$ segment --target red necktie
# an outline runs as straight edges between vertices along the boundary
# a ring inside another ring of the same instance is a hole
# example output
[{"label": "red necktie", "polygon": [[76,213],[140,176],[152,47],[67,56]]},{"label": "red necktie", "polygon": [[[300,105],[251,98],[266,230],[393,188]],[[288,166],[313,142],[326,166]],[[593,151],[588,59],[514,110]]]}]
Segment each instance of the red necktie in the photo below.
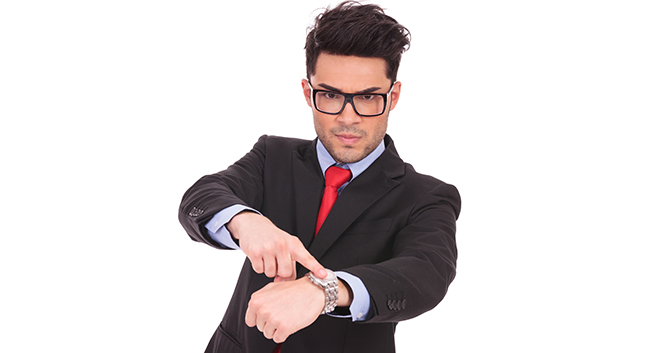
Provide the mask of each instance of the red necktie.
[{"label": "red necktie", "polygon": [[[341,168],[336,166],[331,166],[326,171],[325,176],[326,184],[318,216],[316,227],[315,236],[323,224],[336,200],[338,195],[338,189],[345,183],[351,179],[352,175],[350,170]],[[273,352],[274,353],[281,353],[281,344],[278,344]]]},{"label": "red necktie", "polygon": [[315,237],[319,231],[331,209],[336,201],[338,194],[338,190],[345,182],[349,181],[352,176],[350,170],[341,168],[336,166],[330,166],[325,173],[325,188],[318,216],[315,233]]}]

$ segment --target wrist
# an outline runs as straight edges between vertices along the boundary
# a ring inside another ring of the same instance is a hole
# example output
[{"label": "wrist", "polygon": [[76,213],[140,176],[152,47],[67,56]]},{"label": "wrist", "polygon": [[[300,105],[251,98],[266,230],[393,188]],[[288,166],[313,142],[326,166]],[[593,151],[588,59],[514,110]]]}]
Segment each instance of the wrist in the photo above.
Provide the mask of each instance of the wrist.
[{"label": "wrist", "polygon": [[351,287],[346,283],[348,282],[342,281],[339,277],[338,282],[338,296],[337,307],[348,307],[352,304],[353,298],[353,293]]},{"label": "wrist", "polygon": [[233,216],[225,225],[226,228],[234,239],[239,240],[240,238],[240,233],[241,225],[248,222],[250,220],[247,218],[254,216],[258,216],[258,214],[249,210],[244,210],[239,213]]},{"label": "wrist", "polygon": [[307,275],[297,279],[296,282],[300,282],[307,289],[303,292],[309,297],[312,298],[311,302],[312,304],[307,308],[317,308],[310,311],[314,312],[315,309],[320,315],[325,306],[325,295],[323,289],[312,282]]},{"label": "wrist", "polygon": [[321,314],[326,314],[332,312],[337,306],[338,301],[339,297],[339,281],[335,274],[330,270],[326,269],[327,275],[323,280],[315,276],[311,272],[307,274],[307,276],[311,282],[319,288],[323,290],[325,299],[325,304]]}]

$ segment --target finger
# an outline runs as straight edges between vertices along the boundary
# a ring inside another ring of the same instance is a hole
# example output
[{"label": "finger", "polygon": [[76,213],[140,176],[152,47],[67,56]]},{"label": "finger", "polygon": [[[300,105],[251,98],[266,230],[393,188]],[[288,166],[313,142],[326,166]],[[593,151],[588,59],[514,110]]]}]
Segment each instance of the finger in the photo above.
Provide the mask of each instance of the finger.
[{"label": "finger", "polygon": [[277,264],[276,259],[274,256],[270,255],[265,255],[264,258],[264,272],[267,277],[272,278],[276,276],[277,272]]},{"label": "finger", "polygon": [[264,272],[264,263],[262,258],[258,257],[259,258],[250,258],[251,264],[253,269],[256,273],[260,274]]},{"label": "finger", "polygon": [[287,339],[289,335],[284,333],[283,332],[282,330],[278,328],[275,332],[272,338],[274,342],[279,343],[283,343]]},{"label": "finger", "polygon": [[275,276],[274,283],[283,282],[289,282],[294,281],[297,279],[295,275],[294,276],[286,277]]},{"label": "finger", "polygon": [[277,276],[284,277],[282,278],[287,278],[291,277],[295,268],[295,262],[291,259],[291,255],[286,251],[282,253],[277,257]]},{"label": "finger", "polygon": [[275,277],[274,281],[275,283],[280,282],[285,282],[297,280],[296,263],[295,261],[292,261],[292,272],[290,276],[286,277],[281,276],[279,275]]},{"label": "finger", "polygon": [[245,317],[245,321],[248,327],[253,327],[256,325],[257,321],[257,317],[255,311],[249,306],[246,313]]},{"label": "finger", "polygon": [[270,323],[266,323],[263,331],[262,332],[266,338],[271,339],[274,337],[276,330],[276,328]]},{"label": "finger", "polygon": [[289,335],[293,333],[289,322],[285,323],[281,322],[276,325],[276,330],[271,338],[272,339],[277,343],[281,343],[285,341],[289,336]]},{"label": "finger", "polygon": [[302,245],[299,247],[294,247],[291,249],[291,253],[294,260],[295,260],[301,264],[319,278],[324,279],[327,275],[325,268],[305,249]]},{"label": "finger", "polygon": [[283,282],[293,281],[294,279],[290,277],[286,277],[276,276],[274,280],[274,283]]},{"label": "finger", "polygon": [[264,320],[260,317],[258,317],[257,322],[257,328],[260,332],[264,333],[266,325],[266,321]]}]

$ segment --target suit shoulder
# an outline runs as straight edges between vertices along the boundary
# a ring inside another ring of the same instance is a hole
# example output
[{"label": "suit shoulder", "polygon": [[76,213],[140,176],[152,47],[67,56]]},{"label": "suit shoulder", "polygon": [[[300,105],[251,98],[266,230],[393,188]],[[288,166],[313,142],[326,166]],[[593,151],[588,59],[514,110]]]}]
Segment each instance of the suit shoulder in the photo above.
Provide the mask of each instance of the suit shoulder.
[{"label": "suit shoulder", "polygon": [[424,188],[431,189],[439,186],[446,185],[450,186],[454,188],[454,185],[449,184],[437,178],[430,175],[418,173],[411,164],[405,162],[405,173],[404,177],[406,182],[409,182],[415,185],[422,185]]},{"label": "suit shoulder", "polygon": [[407,187],[406,189],[409,194],[413,193],[417,198],[417,200],[421,199],[427,196],[429,200],[436,197],[440,200],[448,202],[452,207],[456,218],[459,217],[461,206],[461,197],[458,189],[454,186],[432,176],[416,172],[410,164],[405,163],[406,171],[403,181]]},{"label": "suit shoulder", "polygon": [[291,150],[295,150],[308,145],[313,141],[303,139],[284,137],[272,135],[262,135],[257,143],[263,143],[267,148],[271,148],[285,150],[289,149]]},{"label": "suit shoulder", "polygon": [[303,158],[312,155],[312,146],[314,146],[313,141],[309,140],[267,135],[263,135],[258,141],[255,148],[261,151],[261,152],[267,159],[271,159],[274,164],[282,163],[282,161],[291,161],[292,156],[300,156]]}]

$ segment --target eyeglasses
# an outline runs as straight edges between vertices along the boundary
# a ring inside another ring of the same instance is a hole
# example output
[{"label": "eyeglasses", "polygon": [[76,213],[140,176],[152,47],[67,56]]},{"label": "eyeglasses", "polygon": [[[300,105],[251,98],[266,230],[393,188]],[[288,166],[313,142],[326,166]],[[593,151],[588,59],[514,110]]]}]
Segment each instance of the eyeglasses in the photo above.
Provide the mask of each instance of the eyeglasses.
[{"label": "eyeglasses", "polygon": [[390,90],[386,94],[378,93],[350,94],[324,90],[316,90],[309,84],[313,99],[314,106],[318,111],[326,114],[335,115],[342,113],[347,103],[350,103],[354,110],[359,116],[366,117],[372,117],[381,115],[385,112],[388,98],[392,91],[395,84],[395,81],[391,86]]}]

